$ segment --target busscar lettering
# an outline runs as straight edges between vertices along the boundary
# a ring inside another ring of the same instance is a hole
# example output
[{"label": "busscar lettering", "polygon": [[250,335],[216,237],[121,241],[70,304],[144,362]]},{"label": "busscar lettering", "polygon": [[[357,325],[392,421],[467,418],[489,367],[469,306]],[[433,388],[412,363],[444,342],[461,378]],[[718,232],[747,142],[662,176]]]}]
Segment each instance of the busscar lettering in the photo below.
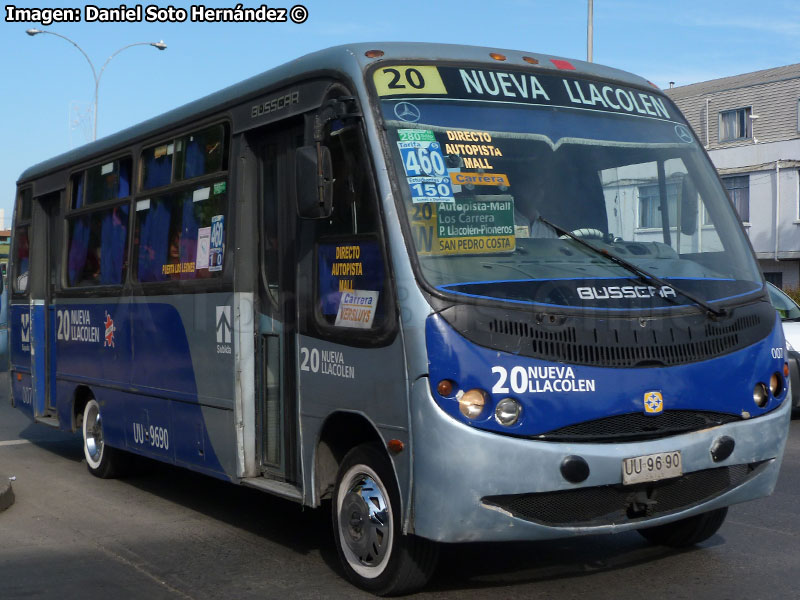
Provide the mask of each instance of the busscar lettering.
[{"label": "busscar lettering", "polygon": [[288,93],[265,101],[251,107],[251,118],[255,118],[289,108],[291,106],[299,103],[299,91],[293,91]]},{"label": "busscar lettering", "polygon": [[676,291],[671,286],[603,286],[601,287],[580,287],[576,288],[579,298],[590,300],[602,300],[628,298],[651,298],[656,297],[669,298],[667,297],[676,298]]}]

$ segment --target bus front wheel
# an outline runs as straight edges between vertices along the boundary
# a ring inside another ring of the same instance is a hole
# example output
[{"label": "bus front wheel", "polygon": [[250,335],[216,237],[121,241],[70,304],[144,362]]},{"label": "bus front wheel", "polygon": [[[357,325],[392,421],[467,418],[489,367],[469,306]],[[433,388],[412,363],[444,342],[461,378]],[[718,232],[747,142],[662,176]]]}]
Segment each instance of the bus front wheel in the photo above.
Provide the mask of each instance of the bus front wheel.
[{"label": "bus front wheel", "polygon": [[393,595],[410,592],[423,586],[433,573],[438,556],[438,549],[435,543],[418,537],[402,534],[399,494],[390,461],[378,444],[364,444],[353,449],[345,456],[339,468],[332,507],[333,527],[338,553],[348,579],[361,588],[379,595]]},{"label": "bus front wheel", "polygon": [[643,537],[652,543],[677,548],[686,547],[698,544],[713,536],[720,528],[726,517],[729,508],[726,507],[663,525],[637,530]]},{"label": "bus front wheel", "polygon": [[88,469],[91,474],[104,479],[113,478],[119,475],[122,459],[120,451],[105,445],[102,419],[98,402],[92,398],[87,403],[84,409],[82,422],[83,446]]}]

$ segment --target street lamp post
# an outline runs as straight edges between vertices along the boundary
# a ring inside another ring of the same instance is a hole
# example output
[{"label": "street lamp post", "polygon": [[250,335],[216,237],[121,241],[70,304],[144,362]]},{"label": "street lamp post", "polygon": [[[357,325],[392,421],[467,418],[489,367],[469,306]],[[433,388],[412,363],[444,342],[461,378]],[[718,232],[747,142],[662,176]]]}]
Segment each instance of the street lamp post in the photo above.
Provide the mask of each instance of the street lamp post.
[{"label": "street lamp post", "polygon": [[97,127],[99,107],[99,88],[100,80],[106,67],[113,58],[122,51],[134,46],[147,45],[155,47],[160,51],[164,50],[168,47],[163,41],[155,42],[141,42],[129,44],[115,51],[105,62],[98,73],[92,61],[83,49],[75,42],[71,39],[63,35],[53,32],[33,28],[26,30],[27,35],[34,36],[40,34],[47,34],[54,35],[63,39],[70,43],[78,49],[87,61],[91,69],[95,85],[94,94],[94,107],[93,140],[97,139]]}]

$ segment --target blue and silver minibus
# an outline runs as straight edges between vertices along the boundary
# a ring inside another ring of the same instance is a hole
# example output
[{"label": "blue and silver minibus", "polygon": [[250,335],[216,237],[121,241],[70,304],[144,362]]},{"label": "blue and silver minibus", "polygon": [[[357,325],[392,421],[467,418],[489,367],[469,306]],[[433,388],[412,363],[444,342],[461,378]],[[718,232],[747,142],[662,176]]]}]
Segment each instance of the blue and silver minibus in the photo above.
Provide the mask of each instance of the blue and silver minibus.
[{"label": "blue and silver minibus", "polygon": [[101,478],[122,474],[132,454],[150,457],[316,507],[329,504],[342,571],[356,584],[376,594],[395,594],[422,586],[434,571],[439,543],[541,539],[636,530],[653,543],[679,547],[703,542],[721,527],[729,505],[771,494],[782,458],[790,415],[784,337],[747,238],[702,146],[673,103],[646,79],[600,65],[517,51],[444,45],[383,43],[332,48],[305,57],[26,170],[18,180],[10,279],[11,402],[37,422],[82,434],[88,471]]}]

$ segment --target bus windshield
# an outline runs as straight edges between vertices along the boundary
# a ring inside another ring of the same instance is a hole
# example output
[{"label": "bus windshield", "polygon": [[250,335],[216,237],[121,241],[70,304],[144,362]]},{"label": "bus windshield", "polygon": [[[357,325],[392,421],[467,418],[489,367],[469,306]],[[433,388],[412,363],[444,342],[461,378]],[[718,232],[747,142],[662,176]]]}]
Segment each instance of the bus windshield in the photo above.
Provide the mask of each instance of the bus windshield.
[{"label": "bus windshield", "polygon": [[[396,174],[422,277],[440,292],[521,303],[623,309],[692,304],[674,290],[685,290],[697,299],[719,303],[761,290],[761,278],[738,220],[710,162],[672,104],[665,97],[635,89],[546,76],[537,77],[460,69],[461,77],[446,78],[449,67],[438,69],[449,93],[459,83],[477,98],[455,93],[417,97],[379,94]],[[660,285],[634,275],[606,252],[676,286]],[[516,98],[488,99],[487,91],[512,92]],[[534,91],[540,89],[536,102],[524,101],[522,91]],[[576,241],[575,236],[601,252]],[[597,108],[587,107],[592,98]]]}]

